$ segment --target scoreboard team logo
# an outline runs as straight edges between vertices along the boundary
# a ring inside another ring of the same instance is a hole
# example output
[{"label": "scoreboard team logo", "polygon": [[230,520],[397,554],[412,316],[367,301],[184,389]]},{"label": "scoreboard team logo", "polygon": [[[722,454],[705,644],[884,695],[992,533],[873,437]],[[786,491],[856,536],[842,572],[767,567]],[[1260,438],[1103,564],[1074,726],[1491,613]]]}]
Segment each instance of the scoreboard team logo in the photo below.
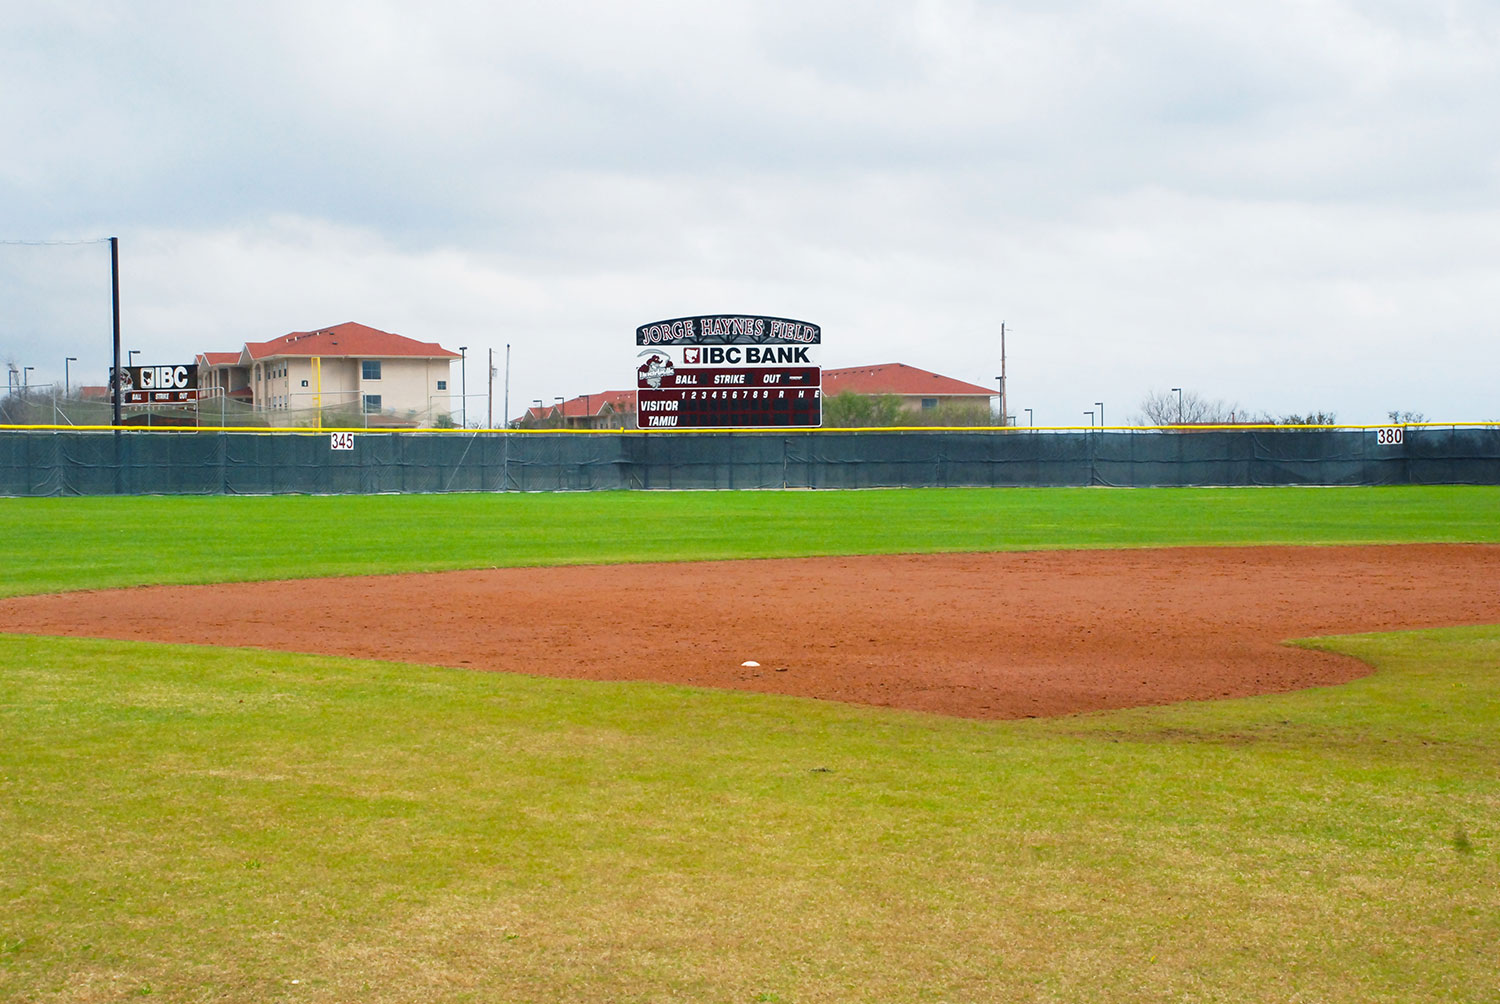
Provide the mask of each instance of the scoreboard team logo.
[{"label": "scoreboard team logo", "polygon": [[638,356],[648,356],[646,362],[637,368],[637,381],[653,389],[660,389],[663,380],[672,378],[675,374],[675,368],[671,359],[660,352],[652,350],[644,350]]},{"label": "scoreboard team logo", "polygon": [[755,315],[701,315],[653,322],[637,328],[637,414],[641,428],[741,428],[816,427],[821,425],[821,369],[816,357],[821,344],[821,328],[809,322]]}]

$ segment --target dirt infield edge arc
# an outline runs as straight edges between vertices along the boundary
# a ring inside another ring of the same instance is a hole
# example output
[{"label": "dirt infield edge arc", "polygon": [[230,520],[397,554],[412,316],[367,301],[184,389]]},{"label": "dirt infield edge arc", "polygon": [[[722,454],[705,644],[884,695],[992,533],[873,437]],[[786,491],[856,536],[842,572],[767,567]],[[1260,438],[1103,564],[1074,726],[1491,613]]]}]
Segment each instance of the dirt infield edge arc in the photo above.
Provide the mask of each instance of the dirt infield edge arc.
[{"label": "dirt infield edge arc", "polygon": [[1275,692],[1346,682],[1369,671],[1354,659],[1286,646],[1289,638],[1500,622],[1500,545],[1424,545],[1346,547],[1243,547],[904,555],[504,569],[191,586],[153,586],[0,600],[0,631],[249,647],[585,679],[650,681],[777,693],[983,719],[1027,717]]}]

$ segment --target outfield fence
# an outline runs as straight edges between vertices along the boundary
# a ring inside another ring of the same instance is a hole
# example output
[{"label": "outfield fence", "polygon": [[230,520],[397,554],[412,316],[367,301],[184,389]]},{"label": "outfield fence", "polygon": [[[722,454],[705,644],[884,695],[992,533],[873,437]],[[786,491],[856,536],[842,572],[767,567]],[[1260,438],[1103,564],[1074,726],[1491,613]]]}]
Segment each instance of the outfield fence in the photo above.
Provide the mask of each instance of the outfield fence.
[{"label": "outfield fence", "polygon": [[11,496],[143,494],[342,494],[403,492],[927,487],[936,486],[1174,486],[1500,484],[1500,423],[1382,427],[1230,427],[1166,429],[823,430],[791,432],[713,433],[452,431],[392,432],[59,429],[33,427],[0,429],[0,494]]}]

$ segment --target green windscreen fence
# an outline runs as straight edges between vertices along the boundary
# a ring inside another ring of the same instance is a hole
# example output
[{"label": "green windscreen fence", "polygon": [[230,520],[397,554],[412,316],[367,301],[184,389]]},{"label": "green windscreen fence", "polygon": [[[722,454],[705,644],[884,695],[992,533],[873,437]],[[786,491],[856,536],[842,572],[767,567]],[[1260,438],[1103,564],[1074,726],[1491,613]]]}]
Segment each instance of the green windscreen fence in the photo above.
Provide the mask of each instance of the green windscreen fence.
[{"label": "green windscreen fence", "polygon": [[330,434],[108,431],[0,431],[0,494],[15,496],[130,494],[337,494],[402,492],[925,487],[932,486],[1166,486],[1500,484],[1500,426],[1408,427],[1398,436],[1372,429],[1252,430],[1157,432],[942,431],[660,434],[357,433],[350,449],[334,449]]}]

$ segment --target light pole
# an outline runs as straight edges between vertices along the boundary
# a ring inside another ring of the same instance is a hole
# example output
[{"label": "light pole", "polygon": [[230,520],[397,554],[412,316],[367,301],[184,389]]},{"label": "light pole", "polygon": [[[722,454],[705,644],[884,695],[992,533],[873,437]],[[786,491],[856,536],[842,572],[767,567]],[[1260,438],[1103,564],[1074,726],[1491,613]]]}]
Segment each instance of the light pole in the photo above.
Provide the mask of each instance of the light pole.
[{"label": "light pole", "polygon": [[1178,397],[1178,406],[1177,424],[1181,426],[1183,419],[1182,388],[1172,388],[1173,392],[1177,393]]},{"label": "light pole", "polygon": [[1105,415],[1103,402],[1095,402],[1098,409],[1099,421],[1099,425],[1102,429],[1105,425],[1104,415]]},{"label": "light pole", "polygon": [[533,399],[536,406],[536,414],[538,427],[542,423],[544,411],[543,413],[544,402],[540,399]]},{"label": "light pole", "polygon": [[466,346],[460,346],[461,356],[461,416],[462,426],[467,430],[466,409]]},{"label": "light pole", "polygon": [[33,366],[24,366],[22,369],[22,391],[23,397],[26,395],[29,385],[28,373],[36,368]]},{"label": "light pole", "polygon": [[70,369],[69,364],[73,361],[77,361],[77,357],[65,357],[65,377],[64,398],[67,398],[70,391]]},{"label": "light pole", "polygon": [[1028,427],[1034,428],[1033,408],[1024,408],[1028,416]]},{"label": "light pole", "polygon": [[560,428],[565,428],[567,423],[564,405],[565,399],[563,396],[555,396],[554,399],[557,403],[556,409]]},{"label": "light pole", "polygon": [[1095,413],[1092,409],[1084,412],[1089,418],[1090,422],[1090,428],[1092,429],[1096,423],[1094,421]]}]

